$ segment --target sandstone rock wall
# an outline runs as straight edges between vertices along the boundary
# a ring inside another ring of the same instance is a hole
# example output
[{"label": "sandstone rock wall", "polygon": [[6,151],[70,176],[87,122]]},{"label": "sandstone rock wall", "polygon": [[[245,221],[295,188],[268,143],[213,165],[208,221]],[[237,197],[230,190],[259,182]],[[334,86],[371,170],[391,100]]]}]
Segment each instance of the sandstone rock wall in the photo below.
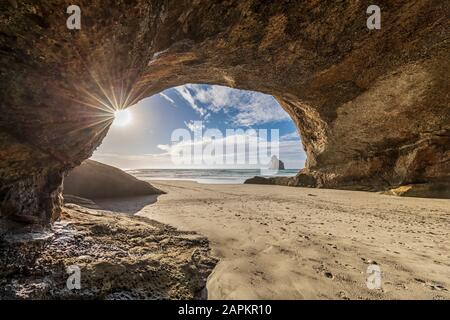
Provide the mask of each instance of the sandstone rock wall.
[{"label": "sandstone rock wall", "polygon": [[11,219],[49,222],[60,214],[59,186],[65,173],[89,157],[105,136],[112,120],[110,108],[125,107],[169,87],[186,83],[211,83],[273,94],[297,124],[308,157],[306,167],[298,176],[296,184],[323,187],[379,190],[408,183],[430,183],[450,180],[450,109],[448,103],[449,75],[449,2],[437,0],[397,1],[377,1],[382,10],[382,30],[368,30],[366,26],[366,8],[374,1],[274,1],[246,0],[212,1],[208,0],[184,1],[77,1],[82,10],[82,30],[67,30],[66,1],[44,0],[40,1],[0,2],[0,215]]}]

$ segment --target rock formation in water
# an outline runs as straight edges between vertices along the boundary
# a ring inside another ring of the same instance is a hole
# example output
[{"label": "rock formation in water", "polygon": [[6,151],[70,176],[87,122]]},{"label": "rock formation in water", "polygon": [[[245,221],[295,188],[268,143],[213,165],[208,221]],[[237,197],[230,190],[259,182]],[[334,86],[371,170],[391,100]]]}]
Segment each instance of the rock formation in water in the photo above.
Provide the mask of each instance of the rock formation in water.
[{"label": "rock formation in water", "polygon": [[147,182],[139,180],[123,171],[117,168],[91,160],[87,160],[70,172],[64,180],[64,194],[76,196],[89,199],[105,198],[124,197],[147,195],[158,194],[162,194],[163,192],[154,187]]},{"label": "rock formation in water", "polygon": [[274,157],[273,155],[269,164],[269,170],[285,170],[284,163],[280,160],[274,154]]},{"label": "rock formation in water", "polygon": [[61,204],[61,186],[64,174],[87,159],[104,138],[112,121],[112,108],[127,107],[141,99],[173,86],[189,83],[208,83],[258,91],[273,95],[290,115],[299,129],[307,156],[306,166],[291,184],[318,187],[382,190],[407,184],[450,184],[450,113],[448,93],[449,83],[449,2],[440,0],[384,1],[381,6],[382,24],[380,30],[368,30],[366,9],[372,2],[354,0],[337,2],[234,0],[219,2],[204,0],[181,2],[134,0],[107,4],[83,0],[77,1],[82,13],[81,30],[69,30],[66,25],[66,2],[41,0],[37,2],[21,1],[14,5],[7,1],[0,2],[0,211],[3,218],[28,222],[48,223],[59,217]]}]

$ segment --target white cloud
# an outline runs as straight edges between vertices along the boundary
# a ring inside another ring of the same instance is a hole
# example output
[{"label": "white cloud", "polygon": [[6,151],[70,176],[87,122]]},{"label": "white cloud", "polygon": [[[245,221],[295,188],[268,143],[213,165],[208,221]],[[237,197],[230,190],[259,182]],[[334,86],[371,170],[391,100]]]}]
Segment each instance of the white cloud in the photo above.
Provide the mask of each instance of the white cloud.
[{"label": "white cloud", "polygon": [[[214,163],[214,155],[196,155],[192,158],[193,164],[181,165],[173,162],[184,150],[193,150],[200,147],[202,151],[207,146],[212,146],[213,140],[207,139],[196,141],[191,140],[183,141],[171,144],[159,144],[157,147],[163,152],[152,154],[140,154],[136,155],[113,153],[103,153],[99,152],[95,153],[92,159],[98,161],[124,169],[157,168],[201,168],[205,169],[210,168],[227,168],[231,169],[250,168],[260,168],[261,164],[258,161],[258,153],[245,147],[248,143],[256,142],[257,137],[250,134],[235,133],[231,135],[220,137],[215,141],[219,146],[223,146],[224,164],[207,164]],[[286,168],[300,168],[304,167],[306,156],[302,149],[299,141],[279,141],[279,159],[285,163]],[[246,160],[245,164],[240,163],[226,164],[226,157],[231,157],[234,159],[242,158],[245,156]],[[195,165],[194,160],[197,159],[202,163],[199,165]]]},{"label": "white cloud", "polygon": [[185,101],[189,103],[193,110],[194,110],[202,116],[206,114],[207,112],[206,110],[196,104],[195,98],[193,97],[188,89],[188,86],[184,85],[186,86],[179,86],[174,88],[177,92]]},{"label": "white cloud", "polygon": [[[162,150],[169,155],[171,160],[175,167],[183,167],[181,158],[186,152],[191,155],[189,167],[197,165],[203,168],[213,167],[238,168],[258,168],[265,167],[265,162],[270,160],[271,155],[267,154],[266,160],[261,159],[261,153],[263,149],[257,150],[258,143],[266,141],[256,135],[256,131],[238,132],[237,131],[233,134],[227,135],[221,135],[212,139],[204,138],[201,140],[186,140],[174,143],[170,145],[158,145],[158,148]],[[278,152],[273,150],[278,157],[285,163],[287,168],[300,168],[304,166],[306,156],[301,147],[300,140],[291,140],[289,141],[280,141],[278,145]],[[223,155],[223,163],[217,161],[217,156],[213,154],[205,154],[204,151],[206,147],[212,148],[216,145],[220,149],[219,155]],[[236,159],[246,159],[245,162],[239,162],[227,163],[226,158]],[[249,149],[249,145],[257,146]],[[200,153],[195,153],[196,149]]]},{"label": "white cloud", "polygon": [[166,152],[158,154],[144,154],[134,155],[115,153],[104,153],[96,152],[91,158],[91,159],[123,169],[129,169],[152,168],[173,168],[173,165],[171,165],[171,159],[170,154]]},{"label": "white cloud", "polygon": [[210,118],[211,114],[212,113],[207,113],[203,118],[202,120],[206,122],[208,122]]},{"label": "white cloud", "polygon": [[171,103],[172,105],[176,106],[176,105],[173,99],[170,98],[170,97],[163,93],[159,93],[160,96]]},{"label": "white cloud", "polygon": [[300,140],[299,133],[298,135],[297,131],[293,131],[293,132],[286,134],[280,137],[280,140],[283,141],[298,141]]},{"label": "white cloud", "polygon": [[206,110],[198,106],[197,102],[202,103],[209,112],[217,113],[222,110],[226,113],[233,113],[232,120],[234,124],[248,127],[253,125],[269,123],[271,122],[289,120],[289,116],[272,96],[256,92],[236,89],[216,85],[208,86],[192,84],[188,84],[174,89],[202,116],[206,114]]},{"label": "white cloud", "polygon": [[208,109],[212,112],[217,112],[226,107],[232,108],[236,105],[240,103],[242,98],[241,96],[244,91],[229,88],[215,85],[206,87],[206,88],[199,85],[188,85],[191,90],[195,93],[195,99],[199,101],[204,104],[208,104]]},{"label": "white cloud", "polygon": [[[213,167],[228,167],[232,168],[239,167],[251,167],[259,168],[258,161],[258,153],[250,152],[245,148],[249,144],[257,145],[258,141],[258,137],[250,133],[239,133],[223,136],[219,131],[215,131],[220,134],[213,139],[204,135],[202,140],[185,140],[168,145],[158,145],[159,148],[169,154],[174,165],[179,167],[183,160],[182,156],[188,153],[190,156],[188,165],[193,166],[199,166],[203,168],[208,167],[208,163]],[[220,157],[213,154],[204,154],[205,147],[215,148],[219,151]],[[237,164],[233,162],[227,165],[225,155],[234,159],[245,159],[242,163]]]},{"label": "white cloud", "polygon": [[162,150],[167,152],[170,151],[170,146],[168,145],[162,144],[158,144],[157,147],[158,148]]},{"label": "white cloud", "polygon": [[191,120],[187,122],[185,121],[184,123],[188,129],[192,132],[195,132],[193,131],[201,129],[205,128],[205,126],[202,121],[193,121]]}]

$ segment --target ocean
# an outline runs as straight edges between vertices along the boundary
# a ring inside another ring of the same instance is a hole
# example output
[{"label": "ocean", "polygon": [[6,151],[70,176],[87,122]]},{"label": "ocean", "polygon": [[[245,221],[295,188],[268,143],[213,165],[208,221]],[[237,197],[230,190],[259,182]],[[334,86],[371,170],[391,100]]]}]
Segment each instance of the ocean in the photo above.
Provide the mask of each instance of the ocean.
[{"label": "ocean", "polygon": [[[125,170],[130,174],[141,180],[184,180],[195,181],[199,183],[210,184],[242,184],[247,179],[256,176],[270,176],[258,169],[134,169],[132,170]],[[287,169],[285,170],[280,170],[274,175],[270,175],[271,177],[278,176],[294,176],[298,173],[299,169]]]}]

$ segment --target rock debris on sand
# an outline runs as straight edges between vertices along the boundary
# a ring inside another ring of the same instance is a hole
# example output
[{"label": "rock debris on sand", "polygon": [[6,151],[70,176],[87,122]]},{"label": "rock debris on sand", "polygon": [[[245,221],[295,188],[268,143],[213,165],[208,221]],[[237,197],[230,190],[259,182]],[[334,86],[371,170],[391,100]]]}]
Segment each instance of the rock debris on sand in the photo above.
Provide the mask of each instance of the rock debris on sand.
[{"label": "rock debris on sand", "polygon": [[[216,260],[210,256],[208,240],[192,232],[181,232],[172,227],[141,217],[133,217],[88,209],[75,205],[70,205],[64,209],[62,220],[56,223],[51,230],[3,234],[0,240],[0,299],[70,299],[74,298],[91,299],[198,299],[206,297],[206,279],[216,264]],[[65,284],[69,275],[65,269],[72,265],[79,266],[81,274],[81,290],[69,290]]]}]

